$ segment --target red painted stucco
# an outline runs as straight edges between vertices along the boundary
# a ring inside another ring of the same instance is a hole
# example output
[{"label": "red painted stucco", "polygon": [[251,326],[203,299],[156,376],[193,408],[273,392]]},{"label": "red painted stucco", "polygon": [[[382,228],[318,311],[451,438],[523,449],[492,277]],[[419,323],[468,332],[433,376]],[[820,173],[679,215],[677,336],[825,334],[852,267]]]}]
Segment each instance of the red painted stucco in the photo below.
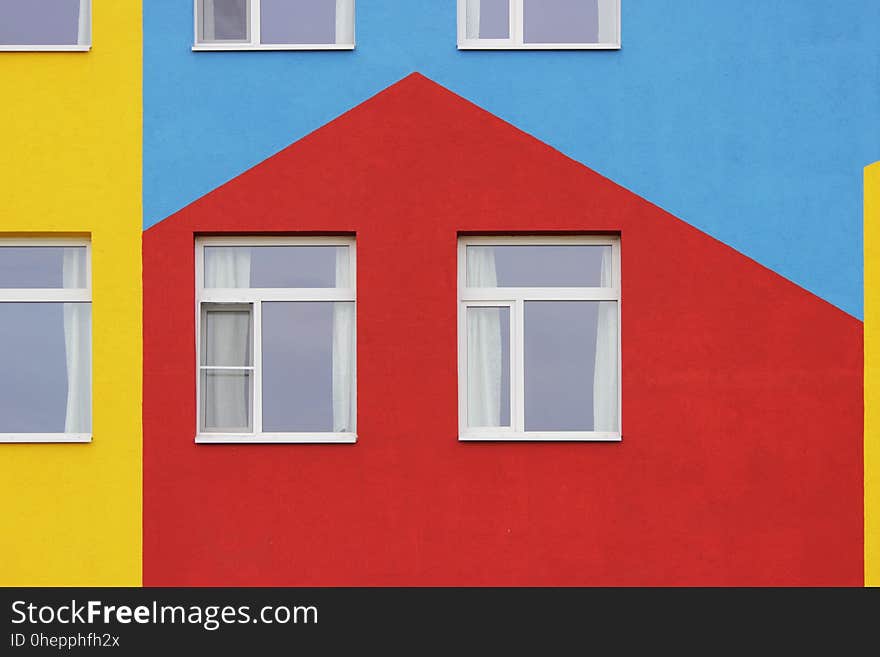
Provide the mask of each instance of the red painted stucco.
[{"label": "red painted stucco", "polygon": [[[145,232],[144,580],[147,585],[563,585],[762,584],[862,584],[862,323],[640,198],[420,76],[413,75]],[[464,444],[457,442],[456,243],[458,233],[558,232],[620,232],[622,241],[622,358],[623,442],[614,444]],[[234,233],[356,233],[358,254],[358,443],[353,446],[283,445],[195,446],[194,235]]]}]

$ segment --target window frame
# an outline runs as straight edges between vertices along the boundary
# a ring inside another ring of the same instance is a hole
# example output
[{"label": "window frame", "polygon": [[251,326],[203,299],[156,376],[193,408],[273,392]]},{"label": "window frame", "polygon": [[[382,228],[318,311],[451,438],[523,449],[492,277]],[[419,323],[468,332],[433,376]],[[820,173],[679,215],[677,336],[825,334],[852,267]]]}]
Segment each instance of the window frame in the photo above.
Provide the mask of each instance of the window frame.
[{"label": "window frame", "polygon": [[261,0],[250,0],[248,20],[250,30],[249,41],[227,41],[205,42],[200,39],[199,31],[200,19],[199,4],[200,0],[193,0],[194,33],[192,50],[204,52],[219,51],[322,51],[326,50],[347,51],[354,50],[356,45],[357,1],[353,0],[352,22],[352,42],[341,44],[336,43],[326,44],[260,44],[261,32],[260,25],[261,17],[260,6]]},{"label": "window frame", "polygon": [[[41,237],[27,238],[12,238],[0,237],[0,247],[86,247],[86,288],[0,288],[0,303],[10,302],[21,303],[87,303],[92,305],[92,251],[91,240],[85,237],[45,238]],[[93,433],[43,433],[9,432],[0,434],[0,443],[91,443]],[[94,338],[89,348],[93,359]],[[94,397],[91,393],[92,412],[94,410]]]},{"label": "window frame", "polygon": [[79,22],[86,33],[84,43],[74,44],[20,44],[14,45],[4,44],[0,44],[0,52],[87,52],[91,50],[92,44],[92,0],[80,0],[80,11]]},{"label": "window frame", "polygon": [[510,0],[510,37],[506,39],[468,39],[466,33],[467,17],[467,0],[457,0],[457,49],[462,50],[619,50],[621,46],[621,19],[622,11],[621,7],[623,0],[616,0],[617,26],[616,40],[606,43],[527,43],[523,42],[524,26],[524,0]]},{"label": "window frame", "polygon": [[[357,297],[356,240],[355,236],[311,236],[307,237],[255,236],[212,236],[196,238],[195,247],[195,308],[196,398],[195,443],[203,444],[352,444],[357,442],[357,432],[262,432],[262,303],[277,301],[299,302],[320,301],[326,302],[341,301],[355,304],[354,358],[357,363]],[[252,306],[253,352],[252,366],[253,378],[253,429],[252,433],[238,432],[201,432],[202,398],[201,392],[202,304],[239,304]],[[351,281],[351,288],[204,288],[204,248],[212,246],[348,246]]]},{"label": "window frame", "polygon": [[[596,235],[528,236],[469,236],[459,235],[457,248],[458,398],[458,420],[459,442],[485,441],[586,442],[618,442],[622,440],[621,276],[620,237]],[[614,301],[617,305],[617,358],[618,432],[581,431],[524,431],[525,406],[524,347],[524,304],[529,301]],[[580,245],[612,247],[612,287],[515,287],[467,288],[467,263],[466,250],[468,246],[507,246],[512,245]],[[510,377],[511,427],[468,427],[467,422],[468,415],[467,311],[468,307],[508,307],[510,311]]]}]

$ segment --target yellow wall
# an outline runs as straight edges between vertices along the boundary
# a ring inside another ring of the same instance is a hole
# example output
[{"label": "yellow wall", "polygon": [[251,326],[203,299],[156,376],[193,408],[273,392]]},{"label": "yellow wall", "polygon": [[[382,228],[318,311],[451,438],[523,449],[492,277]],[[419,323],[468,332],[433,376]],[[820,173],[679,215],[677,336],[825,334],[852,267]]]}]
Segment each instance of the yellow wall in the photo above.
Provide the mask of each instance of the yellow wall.
[{"label": "yellow wall", "polygon": [[86,53],[0,53],[0,236],[27,233],[54,235],[60,233],[91,234],[93,249],[93,440],[91,444],[0,445],[0,585],[141,585],[141,362],[141,77],[141,2],[137,0],[93,0],[93,49]]},{"label": "yellow wall", "polygon": [[865,582],[867,586],[880,586],[880,161],[865,170],[865,218],[864,222],[865,298],[865,472]]}]

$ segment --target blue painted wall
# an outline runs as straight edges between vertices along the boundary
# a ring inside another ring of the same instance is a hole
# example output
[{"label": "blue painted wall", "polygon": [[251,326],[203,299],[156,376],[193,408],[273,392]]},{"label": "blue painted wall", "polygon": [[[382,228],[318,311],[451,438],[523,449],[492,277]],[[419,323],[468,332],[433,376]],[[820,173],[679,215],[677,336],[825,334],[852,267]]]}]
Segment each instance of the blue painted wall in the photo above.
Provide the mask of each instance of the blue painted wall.
[{"label": "blue painted wall", "polygon": [[856,316],[862,317],[862,167],[880,158],[880,2],[870,0],[744,0],[734,3],[711,0],[623,0],[622,51],[528,52],[458,52],[455,46],[455,0],[358,0],[356,52],[262,52],[192,53],[192,3],[187,0],[148,0],[144,3],[145,139],[144,224],[150,226],[413,71],[420,72],[664,208]]}]

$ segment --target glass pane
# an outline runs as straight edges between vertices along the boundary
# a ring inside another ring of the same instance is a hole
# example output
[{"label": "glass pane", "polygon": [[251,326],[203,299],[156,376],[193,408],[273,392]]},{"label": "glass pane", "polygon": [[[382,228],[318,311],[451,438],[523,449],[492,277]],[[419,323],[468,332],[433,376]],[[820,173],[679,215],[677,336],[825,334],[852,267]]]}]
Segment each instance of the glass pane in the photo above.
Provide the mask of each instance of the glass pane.
[{"label": "glass pane", "polygon": [[509,39],[510,15],[510,0],[468,0],[466,10],[466,35],[468,39]]},{"label": "glass pane", "polygon": [[253,365],[252,314],[250,306],[234,305],[207,304],[203,306],[202,329],[202,365],[243,367]]},{"label": "glass pane", "polygon": [[219,41],[249,41],[249,0],[200,0],[202,9],[201,18],[201,39],[206,42]]},{"label": "glass pane", "polygon": [[91,429],[91,308],[89,303],[0,303],[0,361],[3,365],[4,376],[0,378],[0,433],[89,433]]},{"label": "glass pane", "polygon": [[252,432],[252,411],[253,385],[252,372],[245,370],[220,370],[202,369],[201,374],[202,430],[215,433]]},{"label": "glass pane", "polygon": [[617,431],[617,302],[540,301],[524,303],[524,332],[525,431]]},{"label": "glass pane", "polygon": [[87,288],[87,249],[83,247],[0,246],[0,288],[68,288],[83,289]]},{"label": "glass pane", "polygon": [[467,307],[467,359],[468,413],[467,424],[471,427],[510,427],[510,309],[506,307]]},{"label": "glass pane", "polygon": [[612,246],[574,245],[504,245],[500,246],[467,246],[467,283],[469,287],[612,287],[611,257]]},{"label": "glass pane", "polygon": [[80,0],[0,0],[0,45],[77,45],[79,41],[79,22]]},{"label": "glass pane", "polygon": [[524,43],[597,43],[599,32],[599,0],[524,0]]},{"label": "glass pane", "polygon": [[263,432],[353,432],[354,428],[356,366],[355,347],[355,304],[350,302],[264,302],[262,308]]},{"label": "glass pane", "polygon": [[337,0],[261,0],[261,42],[267,44],[325,44],[336,43],[336,8]]},{"label": "glass pane", "polygon": [[223,247],[205,246],[205,288],[319,288],[352,287],[348,246],[279,246]]}]

